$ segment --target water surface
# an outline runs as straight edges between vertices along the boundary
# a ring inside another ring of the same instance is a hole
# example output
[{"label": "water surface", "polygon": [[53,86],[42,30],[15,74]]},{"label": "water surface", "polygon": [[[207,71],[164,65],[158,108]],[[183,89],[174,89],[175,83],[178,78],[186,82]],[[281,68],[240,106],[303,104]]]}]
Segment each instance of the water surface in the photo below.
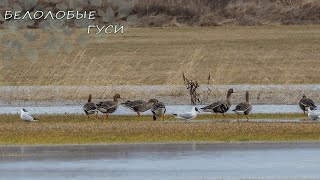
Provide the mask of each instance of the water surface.
[{"label": "water surface", "polygon": [[149,144],[115,145],[51,146],[28,146],[0,147],[2,153],[0,167],[1,179],[104,179],[109,179],[122,180],[126,179],[135,180],[159,180],[166,179],[175,180],[214,179],[242,179],[251,178],[255,179],[259,178],[268,179],[316,179],[320,178],[320,158],[319,154],[320,150],[320,143],[262,143],[256,144],[240,143],[230,144],[226,143],[202,144]]},{"label": "water surface", "polygon": [[[82,106],[30,106],[25,107],[11,106],[13,107],[7,106],[0,106],[0,114],[15,114],[19,113],[21,108],[25,108],[30,112],[33,114],[84,114],[83,109],[82,111]],[[302,112],[297,105],[254,105],[253,109],[251,113],[256,114],[267,113],[265,114],[282,113],[302,113]],[[180,112],[191,111],[191,110],[193,106],[187,105],[169,105],[171,106],[166,106],[167,108],[167,112],[165,113],[170,114]],[[112,115],[135,115],[136,113],[122,106],[118,107],[120,108]],[[141,114],[145,115],[152,115],[151,111],[147,111]],[[228,114],[233,113],[235,112],[230,111],[236,107],[232,106],[228,112],[226,113]],[[202,105],[197,105],[196,107],[200,108],[204,106]],[[209,113],[201,112],[201,114],[207,114]]]}]

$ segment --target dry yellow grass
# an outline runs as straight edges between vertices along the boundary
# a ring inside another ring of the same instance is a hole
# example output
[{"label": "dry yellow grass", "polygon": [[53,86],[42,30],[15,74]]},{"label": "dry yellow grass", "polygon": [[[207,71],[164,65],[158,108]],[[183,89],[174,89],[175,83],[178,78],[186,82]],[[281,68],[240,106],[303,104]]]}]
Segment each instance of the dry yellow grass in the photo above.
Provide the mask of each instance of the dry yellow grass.
[{"label": "dry yellow grass", "polygon": [[[31,123],[23,122],[15,116],[6,116],[2,115],[0,123],[0,144],[61,144],[104,143],[153,142],[190,142],[195,141],[199,142],[204,141],[292,141],[315,140],[320,140],[320,123],[266,123],[244,122],[235,123],[219,122],[203,122],[199,123],[195,122],[183,123],[185,122],[159,121],[152,121],[150,116],[143,116],[140,120],[131,116],[112,116],[109,120],[89,118],[88,120],[85,116],[73,116],[67,115],[63,116],[41,116],[42,120],[36,123]],[[290,115],[287,117],[301,117],[301,115]],[[285,117],[282,115],[278,115],[274,117]]]},{"label": "dry yellow grass", "polygon": [[[31,62],[22,57],[9,61],[0,58],[0,85],[90,85],[165,84],[169,85],[182,83],[181,76],[182,71],[189,77],[197,79],[202,83],[206,83],[206,78],[211,72],[214,84],[282,84],[309,83],[319,83],[318,70],[320,63],[320,26],[314,25],[310,26],[292,26],[224,27],[192,28],[193,27],[175,28],[130,28],[122,35],[107,35],[98,42],[92,41],[87,47],[74,46],[74,51],[70,54],[63,53],[51,55],[44,49],[36,44],[32,46],[39,48],[39,61]],[[40,41],[46,39],[46,34],[42,34]]]}]

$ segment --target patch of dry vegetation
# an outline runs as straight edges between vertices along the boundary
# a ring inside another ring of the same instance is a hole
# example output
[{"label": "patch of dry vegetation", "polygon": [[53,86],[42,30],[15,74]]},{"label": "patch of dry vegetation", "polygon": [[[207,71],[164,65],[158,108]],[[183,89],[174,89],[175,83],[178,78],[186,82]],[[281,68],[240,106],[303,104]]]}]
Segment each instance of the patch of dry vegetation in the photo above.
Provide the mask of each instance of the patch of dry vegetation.
[{"label": "patch of dry vegetation", "polygon": [[[84,116],[72,116],[68,115],[52,116],[41,116],[42,120],[37,123],[28,123],[18,120],[15,116],[1,115],[0,128],[0,144],[53,144],[114,143],[153,142],[180,142],[223,141],[292,141],[315,140],[320,140],[320,123],[266,123],[244,122],[235,123],[217,122],[203,122],[199,123],[193,122],[186,123],[182,122],[163,121],[152,121],[150,116],[144,116],[139,120],[131,116],[112,116],[110,120],[96,119],[92,118],[88,119]],[[301,117],[301,115],[291,115],[287,117]],[[284,117],[284,115],[277,115],[274,117]],[[199,119],[206,118],[204,116]]]},{"label": "patch of dry vegetation", "polygon": [[213,26],[225,24],[248,25],[275,24],[320,24],[320,18],[319,14],[320,8],[320,2],[315,0],[213,0],[174,0],[136,0],[134,11],[138,13],[138,26],[156,26],[160,27],[167,26],[181,26],[185,25],[198,26]]},{"label": "patch of dry vegetation", "polygon": [[[201,83],[206,83],[206,78],[210,72],[214,84],[288,84],[319,83],[318,72],[320,65],[320,43],[320,30],[319,26],[269,26],[247,27],[232,27],[203,28],[132,28],[123,34],[104,36],[98,42],[93,41],[84,48],[77,45],[71,54],[61,53],[53,55],[48,53],[47,49],[33,45],[39,49],[39,60],[31,62],[23,58],[6,60],[0,58],[0,85],[112,85],[129,85],[162,84],[171,85],[183,83],[181,77],[182,72],[192,79],[196,79]],[[39,41],[46,39],[46,34],[41,34]]]}]

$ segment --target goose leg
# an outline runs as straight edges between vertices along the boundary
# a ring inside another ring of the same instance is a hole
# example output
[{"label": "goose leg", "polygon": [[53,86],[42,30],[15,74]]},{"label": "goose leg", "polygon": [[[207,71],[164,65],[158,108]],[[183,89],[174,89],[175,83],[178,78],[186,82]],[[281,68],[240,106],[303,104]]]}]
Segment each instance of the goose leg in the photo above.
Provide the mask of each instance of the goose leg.
[{"label": "goose leg", "polygon": [[105,116],[106,119],[108,119],[108,113],[106,113]]},{"label": "goose leg", "polygon": [[164,122],[165,118],[164,120],[164,115],[162,115],[162,119]]},{"label": "goose leg", "polygon": [[248,115],[246,115],[247,121],[249,121]]},{"label": "goose leg", "polygon": [[222,114],[225,119],[226,117],[224,113],[223,112]]},{"label": "goose leg", "polygon": [[137,112],[137,115],[139,119],[140,117],[140,112]]},{"label": "goose leg", "polygon": [[240,115],[238,113],[238,118],[237,119],[239,123],[239,117]]},{"label": "goose leg", "polygon": [[96,118],[97,120],[98,118],[98,111],[95,116]]},{"label": "goose leg", "polygon": [[215,119],[217,115],[217,114],[216,112],[214,118]]}]

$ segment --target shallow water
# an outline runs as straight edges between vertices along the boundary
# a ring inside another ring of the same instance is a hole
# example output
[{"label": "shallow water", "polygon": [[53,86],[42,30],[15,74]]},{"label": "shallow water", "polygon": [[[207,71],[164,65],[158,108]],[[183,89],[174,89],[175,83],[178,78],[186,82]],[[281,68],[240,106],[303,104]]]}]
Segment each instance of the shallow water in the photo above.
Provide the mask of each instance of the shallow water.
[{"label": "shallow water", "polygon": [[[33,114],[84,114],[83,109],[82,111],[82,106],[48,106],[46,107],[23,107]],[[297,105],[254,105],[251,113],[255,114],[256,113],[271,113],[302,113],[302,112]],[[170,114],[180,112],[190,111],[191,110],[193,106],[187,105],[170,105],[172,106],[167,106],[167,110],[166,114]],[[20,112],[21,107],[1,107],[0,105],[0,114],[16,114]],[[135,115],[136,113],[124,107],[120,106],[118,110],[114,113],[112,114],[117,115]],[[142,115],[151,115],[151,111],[147,111],[147,112],[142,113]],[[231,109],[226,113],[235,113],[231,111],[236,106],[232,106]],[[200,108],[204,106],[198,105],[196,107]],[[201,113],[207,114],[208,113],[202,112]]]},{"label": "shallow water", "polygon": [[267,179],[316,179],[320,178],[320,156],[318,156],[320,149],[320,145],[311,143],[269,144],[234,144],[144,144],[128,145],[58,146],[14,147],[0,148],[4,152],[0,158],[0,179],[88,179],[141,180],[146,179],[159,180],[166,179],[175,180],[214,179],[245,179],[249,178],[254,179],[260,178]]}]

